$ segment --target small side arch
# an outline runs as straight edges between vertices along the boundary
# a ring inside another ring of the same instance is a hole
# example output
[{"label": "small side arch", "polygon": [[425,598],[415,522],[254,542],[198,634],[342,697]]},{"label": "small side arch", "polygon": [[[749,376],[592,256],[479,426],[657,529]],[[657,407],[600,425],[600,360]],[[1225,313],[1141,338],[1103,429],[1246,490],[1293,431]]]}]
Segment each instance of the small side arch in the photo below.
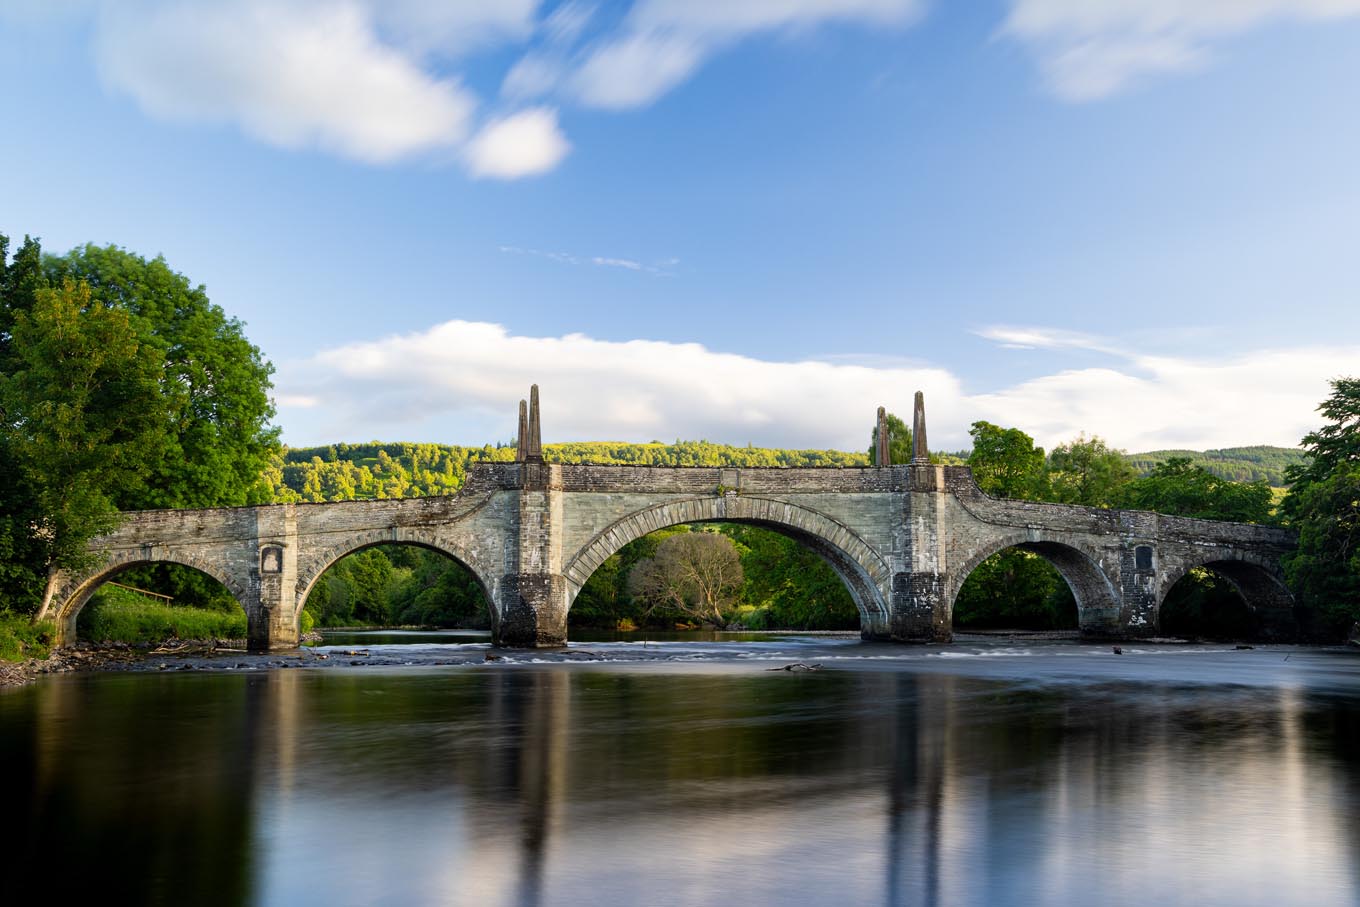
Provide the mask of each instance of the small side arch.
[{"label": "small side arch", "polygon": [[221,569],[218,563],[191,553],[159,550],[149,554],[143,549],[130,549],[113,552],[98,566],[63,583],[53,595],[57,604],[52,613],[57,626],[57,645],[68,645],[76,641],[76,621],[81,611],[100,586],[122,573],[135,567],[167,563],[176,564],[194,569],[215,580],[225,587],[250,618],[253,598],[248,582]]},{"label": "small side arch", "polygon": [[603,529],[566,561],[564,571],[572,601],[595,570],[625,545],[652,532],[680,524],[711,522],[731,522],[758,525],[797,540],[822,557],[841,578],[861,615],[862,636],[885,636],[889,628],[891,569],[884,559],[854,531],[825,514],[788,502],[754,496],[730,494],[719,497],[689,498],[667,502],[627,515]]},{"label": "small side arch", "polygon": [[1087,634],[1111,633],[1117,631],[1121,605],[1121,597],[1115,582],[1102,566],[1101,552],[1090,550],[1079,542],[1051,537],[1044,533],[1025,532],[1008,534],[993,540],[964,560],[960,567],[950,570],[947,597],[949,618],[952,623],[955,602],[969,575],[987,559],[1005,550],[1013,548],[1039,555],[1057,571],[1071,591],[1076,603],[1080,630]]},{"label": "small side arch", "polygon": [[1157,619],[1160,627],[1162,608],[1174,586],[1194,568],[1208,570],[1231,586],[1250,610],[1257,614],[1261,622],[1260,631],[1263,638],[1276,641],[1295,640],[1299,634],[1299,624],[1295,600],[1285,581],[1282,567],[1276,559],[1246,551],[1224,550],[1199,560],[1180,564],[1163,575],[1157,602]]}]

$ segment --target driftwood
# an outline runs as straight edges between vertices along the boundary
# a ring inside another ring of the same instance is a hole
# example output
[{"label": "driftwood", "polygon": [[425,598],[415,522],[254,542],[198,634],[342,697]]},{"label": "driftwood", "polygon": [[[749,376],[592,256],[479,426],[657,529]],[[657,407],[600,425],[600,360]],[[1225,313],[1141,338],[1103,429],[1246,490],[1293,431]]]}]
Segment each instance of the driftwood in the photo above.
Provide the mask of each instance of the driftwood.
[{"label": "driftwood", "polygon": [[783,666],[766,669],[768,671],[803,672],[820,670],[822,666],[820,663],[811,665],[801,662],[796,663],[791,663]]}]

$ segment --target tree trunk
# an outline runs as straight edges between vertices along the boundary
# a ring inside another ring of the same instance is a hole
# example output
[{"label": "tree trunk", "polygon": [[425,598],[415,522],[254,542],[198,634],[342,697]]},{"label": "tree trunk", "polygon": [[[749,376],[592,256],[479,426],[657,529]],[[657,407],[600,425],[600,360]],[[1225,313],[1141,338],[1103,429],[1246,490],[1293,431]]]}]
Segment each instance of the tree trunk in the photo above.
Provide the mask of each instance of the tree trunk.
[{"label": "tree trunk", "polygon": [[33,619],[34,624],[40,622],[47,617],[56,588],[58,576],[58,570],[54,566],[50,566],[41,605]]}]

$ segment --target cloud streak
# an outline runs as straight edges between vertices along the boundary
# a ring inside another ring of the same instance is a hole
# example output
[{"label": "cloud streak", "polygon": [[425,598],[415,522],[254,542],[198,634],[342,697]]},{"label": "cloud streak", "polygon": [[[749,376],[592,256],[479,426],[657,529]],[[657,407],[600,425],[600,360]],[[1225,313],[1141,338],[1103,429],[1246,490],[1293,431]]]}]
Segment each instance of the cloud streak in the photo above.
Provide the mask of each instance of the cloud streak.
[{"label": "cloud streak", "polygon": [[451,321],[420,332],[336,347],[280,369],[278,400],[289,443],[300,444],[379,438],[479,443],[509,439],[516,403],[530,382],[542,385],[545,404],[545,436],[554,440],[630,440],[697,438],[741,444],[851,449],[867,447],[867,432],[878,404],[906,415],[915,389],[926,392],[933,443],[944,450],[968,447],[967,427],[978,419],[1023,428],[1047,448],[1083,433],[1100,435],[1116,446],[1135,451],[1170,447],[1207,448],[1260,443],[1293,446],[1317,421],[1314,408],[1327,393],[1327,380],[1355,369],[1360,346],[1342,345],[1270,350],[1219,360],[1143,355],[1092,368],[1062,370],[986,392],[968,392],[961,378],[938,366],[887,361],[864,364],[820,360],[776,361],[711,350],[700,344],[650,340],[608,341],[573,333],[555,338],[517,335],[494,323]]},{"label": "cloud streak", "polygon": [[1277,22],[1317,22],[1360,15],[1360,0],[1013,0],[1011,11],[1001,28],[1001,34],[1026,44],[1036,56],[1050,90],[1063,99],[1076,102],[1092,101],[1110,96],[1152,77],[1195,70],[1210,64],[1216,43],[1248,31]]}]

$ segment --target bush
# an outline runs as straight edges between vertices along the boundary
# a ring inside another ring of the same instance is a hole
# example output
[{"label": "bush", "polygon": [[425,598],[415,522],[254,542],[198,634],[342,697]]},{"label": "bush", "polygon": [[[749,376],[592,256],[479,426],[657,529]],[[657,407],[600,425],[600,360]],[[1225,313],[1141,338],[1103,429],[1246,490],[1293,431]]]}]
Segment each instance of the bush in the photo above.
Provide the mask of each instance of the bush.
[{"label": "bush", "polygon": [[197,608],[168,606],[126,590],[105,588],[82,610],[77,623],[78,637],[96,642],[152,643],[172,639],[241,639],[247,635],[247,622],[245,612],[239,610],[234,614]]},{"label": "bush", "polygon": [[51,622],[44,622],[34,625],[28,616],[5,611],[0,613],[0,661],[22,661],[32,658],[45,658],[50,653],[55,629]]}]

